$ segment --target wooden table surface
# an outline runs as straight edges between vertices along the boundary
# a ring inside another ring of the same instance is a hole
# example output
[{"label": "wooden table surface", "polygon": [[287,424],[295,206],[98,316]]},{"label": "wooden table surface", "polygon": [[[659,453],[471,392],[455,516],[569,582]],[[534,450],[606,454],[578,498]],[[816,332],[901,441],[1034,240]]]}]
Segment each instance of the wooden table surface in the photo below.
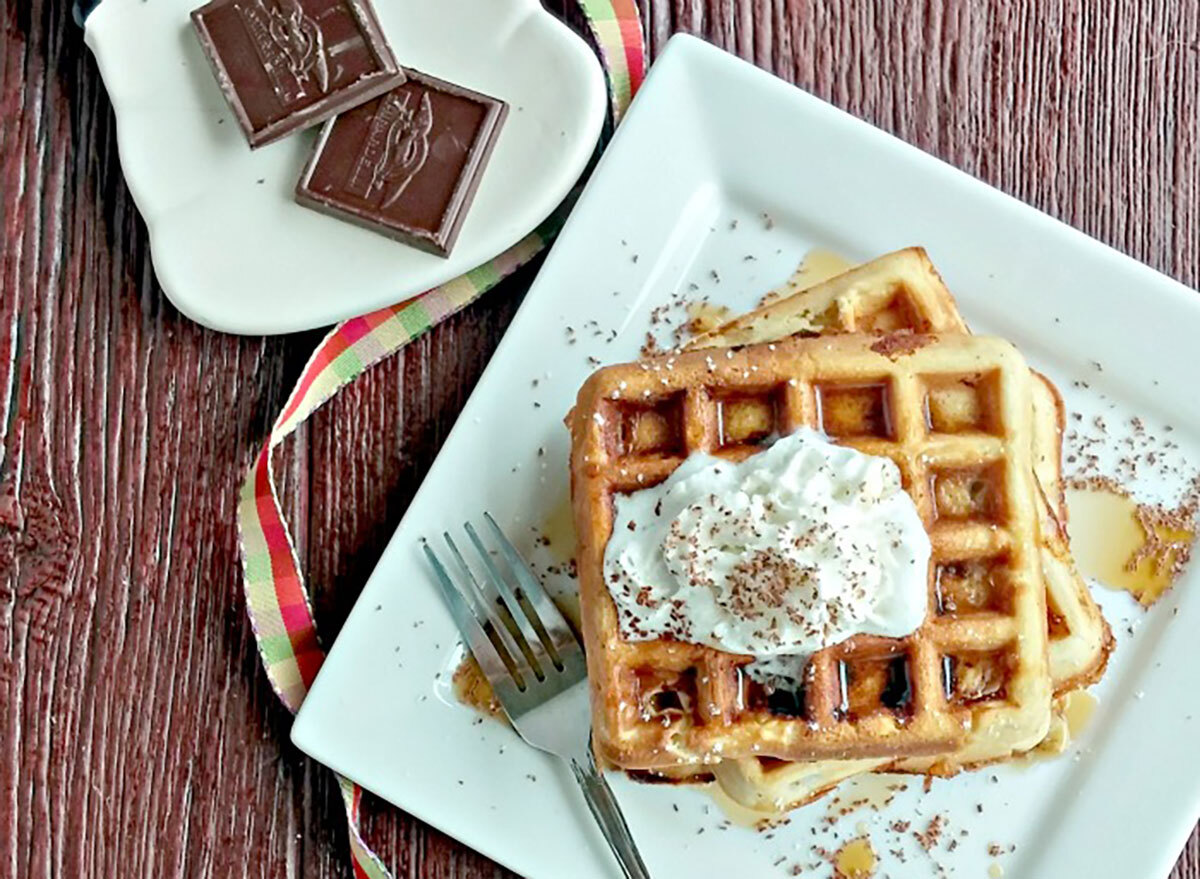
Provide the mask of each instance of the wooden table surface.
[{"label": "wooden table surface", "polygon": [[[0,48],[0,189],[3,229],[0,287],[0,876],[350,877],[341,804],[330,773],[297,753],[287,742],[289,721],[263,676],[243,609],[234,524],[236,488],[319,333],[267,339],[224,336],[193,325],[172,308],[153,279],[147,237],[118,168],[113,112],[65,0],[5,0]],[[699,34],[1194,287],[1200,280],[1200,14],[1196,0],[999,0],[969,3],[946,0],[663,0],[643,3],[653,53],[675,29]],[[336,632],[538,268],[536,263],[357,382],[301,430],[284,455],[281,487],[327,639]],[[391,807],[371,800],[365,809],[367,834],[399,877],[491,877],[508,873]],[[1200,879],[1200,836],[1193,835],[1173,876]],[[561,15],[572,0],[552,0]]]}]

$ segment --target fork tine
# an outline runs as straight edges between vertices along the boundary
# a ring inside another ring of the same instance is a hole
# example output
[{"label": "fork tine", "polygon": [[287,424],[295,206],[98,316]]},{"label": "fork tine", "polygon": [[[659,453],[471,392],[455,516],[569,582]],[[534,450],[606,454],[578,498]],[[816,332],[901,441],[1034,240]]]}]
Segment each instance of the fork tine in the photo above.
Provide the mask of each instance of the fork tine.
[{"label": "fork tine", "polygon": [[[440,569],[445,572],[458,593],[469,607],[475,618],[481,626],[490,621],[489,612],[475,589],[465,588],[461,585],[454,582],[454,578],[450,576],[443,564]],[[465,571],[460,579],[470,581],[470,571],[465,566],[454,545],[447,536],[447,542],[459,569]],[[428,548],[428,544],[422,539],[423,544],[427,547],[426,552],[433,555],[433,548]]]},{"label": "fork tine", "polygon": [[573,631],[539,581],[530,571],[524,560],[489,513],[484,512],[484,517],[500,545],[507,562],[528,600],[538,615],[551,641],[559,656],[568,651],[580,649],[580,644]]},{"label": "fork tine", "polygon": [[422,537],[421,545],[435,573],[437,584],[457,626],[488,680],[495,686],[496,680],[507,678],[514,681],[519,688],[524,688],[524,683],[519,676],[511,675],[506,664],[489,637],[480,620],[465,601],[436,554]]},{"label": "fork tine", "polygon": [[522,680],[522,687],[534,683],[538,676],[529,663],[526,653],[522,651],[511,635],[508,627],[492,608],[489,600],[453,540],[447,532],[443,536],[463,576],[464,592],[471,595],[481,626],[487,622],[508,655],[517,674]]},{"label": "fork tine", "polygon": [[555,650],[548,655],[546,645],[514,593],[510,585],[496,566],[489,553],[471,524],[468,522],[463,524],[469,537],[482,560],[493,586],[501,595],[520,632],[529,646],[535,660],[544,672],[549,672],[552,667],[561,670],[562,664]]}]

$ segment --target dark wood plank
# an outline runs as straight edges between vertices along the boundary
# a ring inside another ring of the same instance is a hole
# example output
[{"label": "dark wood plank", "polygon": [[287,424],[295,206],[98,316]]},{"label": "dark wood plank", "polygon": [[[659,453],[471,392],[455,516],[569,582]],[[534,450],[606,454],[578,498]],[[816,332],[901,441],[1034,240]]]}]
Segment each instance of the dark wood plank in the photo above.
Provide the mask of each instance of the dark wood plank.
[{"label": "dark wood plank", "polygon": [[[152,279],[145,233],[119,174],[111,110],[64,0],[23,0],[4,5],[0,63],[0,646],[0,876],[27,877],[103,875],[349,877],[340,800],[329,773],[296,754],[285,741],[288,723],[261,674],[240,595],[233,516],[237,484],[319,333],[277,340],[239,339],[208,332],[177,316]],[[664,0],[643,5],[654,51],[677,29],[698,33],[1195,287],[1200,277],[1200,15],[1195,3],[1123,0],[1102,11],[1084,0],[1012,0],[1006,4],[853,0]],[[324,634],[334,635],[511,316],[534,271],[530,268],[363,379],[315,418],[280,457],[281,489],[312,579]],[[509,874],[386,805],[369,802],[367,833],[399,875],[465,879]],[[1200,842],[1194,834],[1173,876],[1200,879]],[[570,0],[547,4],[564,13]]]},{"label": "dark wood plank", "polygon": [[111,115],[94,69],[63,4],[5,4],[1,51],[3,222],[0,382],[4,429],[0,482],[0,874],[17,877],[112,875],[284,875],[298,848],[293,830],[301,788],[278,756],[287,726],[262,678],[237,599],[233,488],[313,340],[241,340],[200,330],[167,307],[151,280],[145,236],[119,175]]}]

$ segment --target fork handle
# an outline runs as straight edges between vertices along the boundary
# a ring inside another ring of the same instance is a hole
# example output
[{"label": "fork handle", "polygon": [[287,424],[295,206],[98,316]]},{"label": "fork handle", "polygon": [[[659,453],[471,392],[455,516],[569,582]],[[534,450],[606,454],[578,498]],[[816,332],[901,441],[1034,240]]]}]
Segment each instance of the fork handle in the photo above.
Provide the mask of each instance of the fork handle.
[{"label": "fork handle", "polygon": [[576,780],[593,815],[621,868],[626,879],[651,879],[613,793],[602,775],[595,766],[594,760],[589,752],[584,763],[572,758],[570,764]]}]

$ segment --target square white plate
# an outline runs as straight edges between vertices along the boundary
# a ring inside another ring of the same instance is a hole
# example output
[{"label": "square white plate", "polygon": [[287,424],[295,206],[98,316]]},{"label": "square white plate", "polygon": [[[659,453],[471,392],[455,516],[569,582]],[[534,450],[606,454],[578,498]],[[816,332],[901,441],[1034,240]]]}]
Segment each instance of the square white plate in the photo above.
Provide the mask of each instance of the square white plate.
[{"label": "square white plate", "polygon": [[445,259],[294,203],[294,189],[314,145],[319,125],[251,152],[202,52],[188,14],[204,0],[103,0],[86,18],[86,42],[95,55],[118,121],[118,143],[123,173],[149,230],[155,274],[169,298],[187,316],[217,330],[249,334],[284,333],[320,326],[408,299],[487,262],[530,232],[564,199],[591,157],[605,116],[605,87],[599,63],[587,44],[534,0],[377,0],[373,6],[398,63],[508,101],[510,110],[452,253]]},{"label": "square white plate", "polygon": [[[292,731],[298,747],[392,802],[528,877],[612,877],[617,874],[565,769],[454,700],[447,682],[461,654],[454,629],[417,545],[488,508],[524,549],[534,553],[532,528],[561,510],[567,491],[568,436],[560,421],[595,362],[632,360],[642,343],[656,305],[704,295],[744,310],[790,273],[806,251],[820,245],[860,261],[915,242],[927,247],[976,330],[1006,335],[1062,387],[1069,410],[1104,414],[1114,427],[1136,412],[1152,433],[1170,419],[1180,454],[1200,461],[1200,400],[1189,383],[1174,379],[1197,374],[1200,297],[1173,281],[702,41],[677,36],[660,58],[347,622]],[[639,785],[614,776],[614,786],[655,877],[789,876],[792,865],[810,863],[812,842],[832,848],[866,826],[884,860],[879,875],[932,875],[934,859],[954,876],[982,877],[998,861],[1008,876],[1160,877],[1167,874],[1200,809],[1200,775],[1194,755],[1200,721],[1199,577],[1195,568],[1150,612],[1139,611],[1126,594],[1098,591],[1120,641],[1108,674],[1096,690],[1101,706],[1079,741],[1062,758],[962,775],[922,793],[917,780],[879,815],[859,810],[827,827],[825,805],[810,806],[769,836],[737,825],[721,830],[723,815],[701,791]],[[896,843],[882,828],[895,819],[912,819],[914,831],[940,812],[949,824],[933,859],[908,839],[905,868],[884,851]],[[1173,487],[1148,477],[1135,487],[1150,499],[1169,499]],[[571,580],[551,584],[569,593]]]}]

